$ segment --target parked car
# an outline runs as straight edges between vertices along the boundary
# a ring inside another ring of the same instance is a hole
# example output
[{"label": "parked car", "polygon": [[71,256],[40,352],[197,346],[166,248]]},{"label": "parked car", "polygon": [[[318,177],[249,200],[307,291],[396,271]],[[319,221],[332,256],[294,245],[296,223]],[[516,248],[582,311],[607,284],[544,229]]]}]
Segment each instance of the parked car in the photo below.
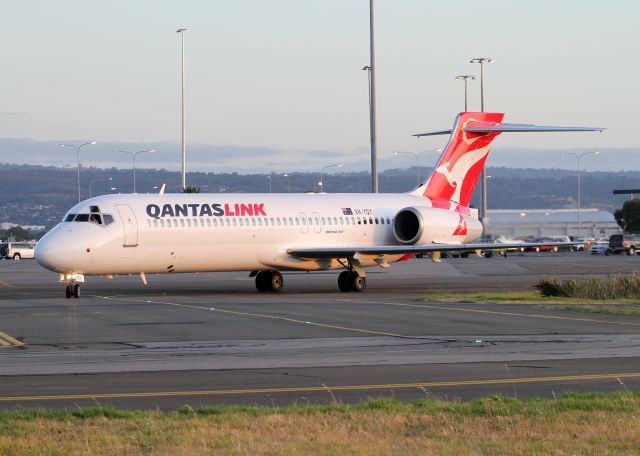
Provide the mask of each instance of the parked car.
[{"label": "parked car", "polygon": [[18,260],[25,258],[29,258],[33,259],[35,257],[34,253],[35,243],[29,242],[5,242],[0,245],[0,258],[5,258],[9,259]]},{"label": "parked car", "polygon": [[[533,251],[537,252],[550,251],[555,252],[559,251],[559,246],[539,246],[535,247],[530,247],[525,250],[529,251]],[[531,242],[550,243],[557,242],[561,242],[553,238],[547,237],[542,237],[538,238],[534,238]]]},{"label": "parked car", "polygon": [[582,237],[580,238],[576,238],[575,241],[579,243],[575,248],[576,250],[581,251],[587,250],[596,242],[595,238],[589,237]]},{"label": "parked car", "polygon": [[591,254],[599,254],[608,255],[610,254],[609,247],[609,240],[605,239],[602,239],[592,244],[588,251]]},{"label": "parked car", "polygon": [[610,253],[616,254],[625,253],[628,255],[635,255],[640,247],[640,235],[626,233],[613,235],[609,238],[609,247]]}]

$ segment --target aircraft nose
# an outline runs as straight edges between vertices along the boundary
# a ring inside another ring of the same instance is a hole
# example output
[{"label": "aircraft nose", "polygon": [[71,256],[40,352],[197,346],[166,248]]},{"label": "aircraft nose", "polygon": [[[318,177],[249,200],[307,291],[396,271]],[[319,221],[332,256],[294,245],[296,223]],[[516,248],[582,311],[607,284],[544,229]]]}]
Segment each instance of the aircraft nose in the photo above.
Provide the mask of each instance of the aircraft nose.
[{"label": "aircraft nose", "polygon": [[64,272],[64,267],[63,263],[65,258],[64,249],[64,245],[58,241],[53,233],[49,233],[41,239],[36,244],[34,253],[37,263],[49,270],[57,272]]}]

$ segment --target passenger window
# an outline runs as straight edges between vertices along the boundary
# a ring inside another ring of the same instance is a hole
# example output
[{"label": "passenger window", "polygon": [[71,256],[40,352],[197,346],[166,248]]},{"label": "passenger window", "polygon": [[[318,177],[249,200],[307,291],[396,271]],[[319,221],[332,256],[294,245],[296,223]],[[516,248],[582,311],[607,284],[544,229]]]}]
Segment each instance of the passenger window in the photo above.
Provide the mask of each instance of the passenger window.
[{"label": "passenger window", "polygon": [[308,224],[311,225],[312,225],[313,221],[311,217],[309,217],[308,220]]},{"label": "passenger window", "polygon": [[235,219],[233,219],[233,225],[234,227],[237,226],[237,220]]},{"label": "passenger window", "polygon": [[298,226],[300,225],[300,220],[297,216],[295,219],[295,223],[297,227]]},{"label": "passenger window", "polygon": [[373,224],[373,219],[371,218],[369,218],[369,224]]},{"label": "passenger window", "polygon": [[327,218],[328,225],[331,225],[332,223],[330,216],[329,218]]},{"label": "passenger window", "polygon": [[252,225],[252,226],[256,226],[256,219],[251,219]]},{"label": "passenger window", "polygon": [[205,222],[203,218],[201,218],[200,221],[200,226],[203,227],[205,226]]},{"label": "passenger window", "polygon": [[316,225],[320,225],[320,221],[318,217],[315,217],[315,223]]},{"label": "passenger window", "polygon": [[262,219],[258,218],[257,220],[258,224],[258,226],[262,226]]},{"label": "passenger window", "polygon": [[161,227],[164,227],[165,225],[164,220],[162,219],[160,219],[160,223],[159,221]]},{"label": "passenger window", "polygon": [[230,227],[231,223],[229,219],[227,217],[226,222],[226,226],[229,227]]},{"label": "passenger window", "polygon": [[293,218],[291,217],[289,217],[289,225],[293,226]]},{"label": "passenger window", "polygon": [[186,220],[187,227],[191,227],[191,220],[189,219]]},{"label": "passenger window", "polygon": [[243,226],[243,219],[240,219],[238,220],[239,226]]},{"label": "passenger window", "polygon": [[211,227],[211,219],[206,219],[207,226],[210,227]]},{"label": "passenger window", "polygon": [[268,226],[268,220],[269,219],[265,218],[262,220],[264,221],[264,225],[267,226]]},{"label": "passenger window", "polygon": [[280,226],[281,226],[281,220],[279,217],[275,220],[277,220],[277,225]]},{"label": "passenger window", "polygon": [[391,224],[391,219],[387,217],[387,224]]},{"label": "passenger window", "polygon": [[323,225],[327,224],[326,223],[326,221],[324,217],[322,217],[321,220]]},{"label": "passenger window", "polygon": [[379,220],[376,216],[375,219],[375,224],[379,224]]},{"label": "passenger window", "polygon": [[275,223],[274,218],[270,218],[270,222],[271,226],[275,226]]},{"label": "passenger window", "polygon": [[302,226],[306,226],[306,219],[304,218],[299,219],[301,220],[301,222]]},{"label": "passenger window", "polygon": [[185,227],[185,223],[184,219],[180,219],[180,225],[181,227]]},{"label": "passenger window", "polygon": [[245,226],[250,226],[250,223],[249,218],[245,218]]},{"label": "passenger window", "polygon": [[216,227],[218,226],[218,223],[217,219],[213,219],[213,226]]},{"label": "passenger window", "polygon": [[337,217],[333,217],[334,225],[337,225],[338,223]]},{"label": "passenger window", "polygon": [[154,227],[158,227],[158,220],[156,219],[154,219],[153,222]]},{"label": "passenger window", "polygon": [[286,226],[287,224],[287,220],[288,219],[284,218],[282,220],[283,225]]}]

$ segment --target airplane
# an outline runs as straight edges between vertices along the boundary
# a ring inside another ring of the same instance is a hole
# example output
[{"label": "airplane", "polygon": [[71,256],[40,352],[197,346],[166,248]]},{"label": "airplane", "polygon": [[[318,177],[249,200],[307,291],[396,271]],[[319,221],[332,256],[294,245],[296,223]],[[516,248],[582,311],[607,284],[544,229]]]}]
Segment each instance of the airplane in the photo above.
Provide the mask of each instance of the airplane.
[{"label": "airplane", "polygon": [[500,134],[510,132],[601,131],[604,128],[543,126],[502,123],[504,113],[463,112],[457,115],[452,129],[414,135],[418,137],[440,134],[451,134],[430,177],[413,190],[402,194],[205,194],[199,193],[159,194],[124,194],[99,196],[78,203],[35,246],[35,258],[40,265],[59,274],[67,298],[80,297],[80,286],[87,276],[139,275],[145,285],[148,273],[183,273],[229,271],[249,271],[259,292],[280,291],[284,284],[281,271],[314,271],[342,269],[338,277],[338,288],[343,292],[360,292],[366,289],[366,267],[387,267],[391,264],[425,253],[438,263],[442,251],[481,251],[568,244],[564,243],[474,243],[484,232],[476,209],[469,207],[472,194],[487,159],[492,141]]}]

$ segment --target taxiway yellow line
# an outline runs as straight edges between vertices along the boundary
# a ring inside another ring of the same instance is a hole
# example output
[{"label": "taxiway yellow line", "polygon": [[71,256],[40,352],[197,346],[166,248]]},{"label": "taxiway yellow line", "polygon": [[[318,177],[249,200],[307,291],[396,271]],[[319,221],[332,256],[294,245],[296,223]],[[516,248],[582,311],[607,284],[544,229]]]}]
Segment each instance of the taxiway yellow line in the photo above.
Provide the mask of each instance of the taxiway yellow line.
[{"label": "taxiway yellow line", "polygon": [[15,347],[24,345],[24,343],[1,331],[0,332],[0,346],[4,347],[8,347],[15,346]]},{"label": "taxiway yellow line", "polygon": [[[584,322],[593,323],[632,326],[640,326],[640,323],[616,320],[605,320],[588,318],[561,316],[538,314],[532,314],[513,312],[495,311],[479,309],[473,309],[454,307],[435,305],[402,303],[378,301],[352,300],[344,299],[342,301],[346,302],[368,304],[387,305],[403,307],[425,308],[447,310],[463,312],[478,313],[494,315],[514,316],[534,318]],[[467,305],[469,303],[460,303]]]},{"label": "taxiway yellow line", "polygon": [[23,401],[39,401],[64,400],[126,398],[192,396],[213,396],[259,394],[296,393],[375,390],[396,389],[452,387],[467,386],[516,384],[603,380],[609,379],[618,380],[625,378],[640,378],[640,371],[631,373],[611,373],[580,375],[533,377],[502,379],[484,379],[452,381],[377,384],[322,386],[240,389],[199,390],[175,391],[109,393],[26,396],[0,396],[0,402]]},{"label": "taxiway yellow line", "polygon": [[15,288],[17,287],[4,281],[0,280],[0,286],[8,287],[9,288]]}]

